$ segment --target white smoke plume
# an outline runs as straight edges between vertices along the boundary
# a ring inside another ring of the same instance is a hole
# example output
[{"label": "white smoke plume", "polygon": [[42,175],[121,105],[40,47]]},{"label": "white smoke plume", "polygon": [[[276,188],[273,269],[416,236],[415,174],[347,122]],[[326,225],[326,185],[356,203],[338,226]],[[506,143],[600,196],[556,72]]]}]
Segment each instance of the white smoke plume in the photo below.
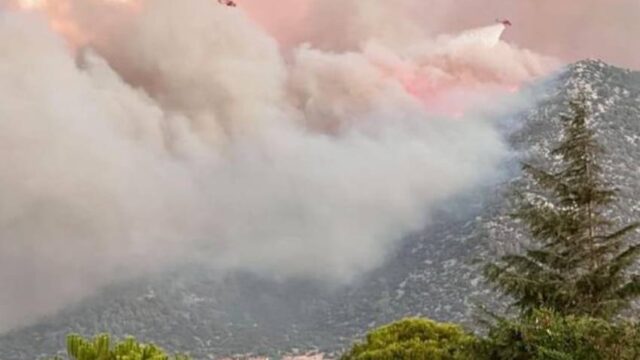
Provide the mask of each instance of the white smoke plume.
[{"label": "white smoke plume", "polygon": [[[208,0],[152,0],[128,3],[98,0],[49,0],[24,11],[7,2],[0,16],[0,200],[0,330],[7,330],[53,312],[108,283],[184,261],[200,261],[220,270],[244,269],[280,278],[305,277],[345,283],[378,265],[401,237],[424,226],[434,206],[491,178],[507,151],[492,121],[474,111],[515,90],[517,86],[551,70],[558,62],[500,41],[504,25],[498,24],[459,35],[432,36],[410,20],[404,7],[385,1],[347,2],[355,27],[326,28],[325,45],[300,44],[263,29],[265,14],[255,6],[229,8]],[[368,23],[384,14],[393,23],[406,25],[381,29]],[[334,2],[308,4],[322,15]],[[329,43],[343,37],[354,44]]]}]

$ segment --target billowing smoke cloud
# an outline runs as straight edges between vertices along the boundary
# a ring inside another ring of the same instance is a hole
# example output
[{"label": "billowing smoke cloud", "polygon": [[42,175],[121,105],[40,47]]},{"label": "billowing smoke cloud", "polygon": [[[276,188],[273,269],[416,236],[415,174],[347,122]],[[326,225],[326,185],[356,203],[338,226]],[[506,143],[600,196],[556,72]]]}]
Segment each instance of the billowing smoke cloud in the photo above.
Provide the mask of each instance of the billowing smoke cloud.
[{"label": "billowing smoke cloud", "polygon": [[[229,8],[208,0],[156,0],[128,3],[93,0],[51,0],[40,12],[6,11],[0,15],[0,147],[0,329],[7,329],[52,312],[110,282],[183,261],[199,261],[221,270],[242,269],[281,278],[303,277],[346,282],[379,264],[402,236],[424,226],[434,206],[493,177],[506,151],[492,121],[473,111],[514,90],[518,85],[552,69],[556,61],[499,41],[504,27],[499,24],[455,35],[432,36],[410,20],[411,2],[344,2],[355,19],[314,35],[320,16],[309,25],[309,39],[323,39],[320,45],[299,44],[291,37],[284,46],[262,28],[268,18],[259,8]],[[315,7],[323,15],[338,3],[318,2],[291,8],[303,14]],[[383,15],[401,26],[380,28],[368,22]]]}]

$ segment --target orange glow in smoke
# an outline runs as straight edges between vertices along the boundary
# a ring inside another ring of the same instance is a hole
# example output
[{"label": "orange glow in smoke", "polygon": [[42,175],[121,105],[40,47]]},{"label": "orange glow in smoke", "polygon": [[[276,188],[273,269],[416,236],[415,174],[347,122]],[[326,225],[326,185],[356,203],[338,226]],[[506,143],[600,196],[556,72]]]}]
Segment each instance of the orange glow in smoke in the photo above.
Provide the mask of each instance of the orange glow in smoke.
[{"label": "orange glow in smoke", "polygon": [[39,8],[43,6],[43,1],[41,0],[19,0],[18,5],[20,8],[29,10],[30,9],[35,9]]},{"label": "orange glow in smoke", "polygon": [[[376,63],[379,69],[402,85],[405,91],[421,103],[429,112],[453,118],[462,118],[473,104],[464,101],[462,94],[467,91],[473,94],[480,93],[506,94],[519,92],[520,86],[511,80],[497,77],[493,70],[448,60],[434,59],[439,64],[433,68],[446,70],[433,72],[429,70],[432,66],[403,62],[390,64]],[[63,36],[74,50],[86,45],[97,42],[94,34],[86,24],[79,24],[75,15],[74,2],[70,0],[14,0],[17,7],[25,11],[38,11],[47,15],[52,29]],[[274,35],[280,43],[295,43],[294,35],[289,35],[292,24],[303,24],[306,15],[311,9],[311,0],[281,0],[284,4],[280,9],[273,9],[267,1],[255,0],[244,2],[242,8],[249,16],[262,25]],[[488,46],[494,46],[504,28],[493,26],[468,31],[462,34],[458,43],[463,42],[477,41]],[[142,9],[145,0],[77,0],[112,6],[126,14],[136,13]]]},{"label": "orange glow in smoke", "polygon": [[[72,4],[69,0],[17,0],[17,7],[22,10],[27,11],[38,11],[47,15],[51,28],[65,38],[70,46],[75,49],[87,44],[93,40],[91,33],[83,30],[74,20]],[[110,5],[122,7],[130,11],[138,11],[141,5],[140,0],[98,0]]]},{"label": "orange glow in smoke", "polygon": [[[55,4],[60,4],[64,2],[52,0],[18,0],[18,6],[23,9],[27,10],[46,9]],[[104,2],[120,4],[132,5],[136,3],[136,0],[103,0]]]}]

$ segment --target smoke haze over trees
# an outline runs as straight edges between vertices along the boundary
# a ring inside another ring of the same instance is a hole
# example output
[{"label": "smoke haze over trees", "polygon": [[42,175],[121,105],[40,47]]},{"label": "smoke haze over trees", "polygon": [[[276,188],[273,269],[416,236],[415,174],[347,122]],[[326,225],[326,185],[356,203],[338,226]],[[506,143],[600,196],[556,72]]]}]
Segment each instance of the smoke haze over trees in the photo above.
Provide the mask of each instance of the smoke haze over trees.
[{"label": "smoke haze over trees", "polygon": [[[553,71],[563,60],[534,52],[500,40],[504,26],[492,22],[501,12],[481,20],[448,6],[429,6],[444,13],[427,14],[418,1],[374,1],[278,2],[278,8],[296,12],[302,38],[288,38],[274,25],[280,10],[267,13],[262,3],[248,1],[234,10],[207,0],[161,0],[127,3],[92,0],[51,0],[38,13],[15,10],[16,1],[4,1],[0,18],[1,76],[0,141],[3,146],[0,186],[0,292],[0,331],[26,324],[55,311],[109,283],[154,271],[185,261],[196,261],[219,270],[240,269],[275,278],[311,278],[336,283],[348,282],[380,264],[404,235],[424,227],[433,207],[498,175],[498,166],[508,154],[492,113],[522,105],[527,99],[497,101],[527,82]],[[621,1],[620,15],[633,7]],[[478,110],[481,104],[495,104],[495,108]],[[453,31],[482,27],[459,35]],[[605,56],[620,56],[605,49]]]}]

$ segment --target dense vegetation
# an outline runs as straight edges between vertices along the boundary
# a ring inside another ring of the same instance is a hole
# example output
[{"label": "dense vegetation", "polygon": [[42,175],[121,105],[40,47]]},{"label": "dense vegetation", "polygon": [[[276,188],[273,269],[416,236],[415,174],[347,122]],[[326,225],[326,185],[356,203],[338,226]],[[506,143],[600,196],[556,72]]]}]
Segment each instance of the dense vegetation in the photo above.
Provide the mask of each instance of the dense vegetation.
[{"label": "dense vegetation", "polygon": [[553,360],[627,360],[640,359],[640,330],[637,325],[625,322],[617,324],[601,319],[572,315],[566,316],[543,310],[535,310],[530,316],[514,320],[500,320],[490,331],[489,336],[481,340],[481,350],[477,359],[508,360],[546,359]]},{"label": "dense vegetation", "polygon": [[535,310],[528,316],[513,320],[499,319],[491,328],[487,336],[481,337],[465,332],[461,327],[451,324],[440,324],[424,319],[406,319],[373,331],[367,336],[364,342],[354,345],[352,349],[343,356],[342,360],[393,360],[398,359],[421,360],[622,360],[640,359],[640,330],[637,325],[629,323],[614,324],[605,320],[571,315],[565,316],[546,310]]}]

